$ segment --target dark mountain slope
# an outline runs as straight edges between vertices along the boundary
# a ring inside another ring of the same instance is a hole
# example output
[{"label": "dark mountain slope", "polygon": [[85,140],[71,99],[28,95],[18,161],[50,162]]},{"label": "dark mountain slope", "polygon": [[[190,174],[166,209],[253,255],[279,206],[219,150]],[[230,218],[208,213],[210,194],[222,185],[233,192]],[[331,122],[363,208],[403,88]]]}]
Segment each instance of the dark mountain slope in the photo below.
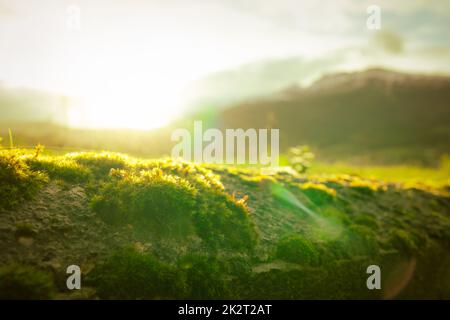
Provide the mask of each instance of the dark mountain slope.
[{"label": "dark mountain slope", "polygon": [[282,148],[306,143],[318,148],[323,158],[333,160],[337,158],[350,160],[361,159],[361,155],[368,155],[369,160],[380,160],[384,162],[418,162],[429,164],[437,161],[440,155],[450,152],[450,77],[411,75],[377,69],[374,69],[359,73],[330,75],[325,77],[306,89],[295,87],[290,88],[273,97],[244,102],[225,110],[220,117],[223,127],[262,128],[269,127],[280,128],[280,141]]}]

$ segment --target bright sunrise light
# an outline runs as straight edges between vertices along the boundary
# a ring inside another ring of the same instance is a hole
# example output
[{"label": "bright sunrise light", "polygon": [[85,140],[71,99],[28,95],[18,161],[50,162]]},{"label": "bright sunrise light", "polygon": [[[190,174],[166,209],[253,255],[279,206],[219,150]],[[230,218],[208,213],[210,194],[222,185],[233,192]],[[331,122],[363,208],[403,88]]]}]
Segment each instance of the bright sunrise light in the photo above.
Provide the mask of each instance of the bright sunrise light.
[{"label": "bright sunrise light", "polygon": [[[73,126],[104,128],[116,128],[149,129],[164,126],[181,114],[183,108],[186,102],[184,88],[188,82],[194,79],[196,72],[201,66],[194,63],[183,64],[181,60],[174,57],[173,52],[179,52],[178,43],[163,47],[158,44],[159,52],[154,52],[147,48],[141,49],[135,40],[122,43],[122,47],[114,41],[96,45],[94,51],[90,42],[79,41],[70,46],[76,46],[77,52],[87,52],[83,55],[76,55],[72,57],[72,65],[69,70],[72,79],[66,83],[67,91],[72,92],[77,102],[70,105],[69,124]],[[186,51],[187,59],[190,53]]]},{"label": "bright sunrise light", "polygon": [[[107,5],[101,0],[50,1],[0,0],[0,82],[12,87],[22,87],[48,92],[55,97],[67,97],[67,105],[62,105],[67,113],[63,124],[77,127],[150,129],[163,126],[180,117],[192,102],[209,104],[208,97],[220,92],[232,102],[241,93],[262,95],[305,81],[309,83],[326,71],[359,70],[371,65],[431,72],[449,69],[445,51],[434,50],[435,54],[421,49],[418,41],[417,48],[409,52],[406,45],[402,54],[380,53],[379,48],[368,42],[374,35],[360,19],[349,18],[362,11],[360,1],[350,1],[348,8],[333,0],[325,7],[319,2],[285,0],[278,2],[249,1],[248,7],[239,1],[108,1]],[[228,72],[226,79],[219,77],[209,82],[208,78],[221,71]],[[79,21],[79,28],[71,28],[71,20]],[[196,107],[216,108],[218,105],[201,105]],[[207,86],[196,85],[207,79]],[[402,48],[402,37],[398,37]],[[445,11],[435,7],[438,12]]]},{"label": "bright sunrise light", "polygon": [[[71,112],[69,116],[69,121],[70,125],[75,126],[105,128],[119,128],[148,129],[160,127],[167,124],[179,115],[182,104],[180,89],[176,83],[169,82],[142,76],[128,77],[114,81],[105,78],[102,82],[97,80],[102,77],[101,73],[93,76],[94,80],[90,86],[91,90],[81,93],[78,103],[71,107]],[[94,86],[94,83],[102,83],[102,85]]]},{"label": "bright sunrise light", "polygon": [[[163,126],[181,115],[190,100],[186,97],[195,96],[195,92],[188,91],[193,82],[217,71],[231,69],[249,61],[256,61],[269,57],[283,57],[304,48],[312,48],[315,40],[305,32],[280,30],[270,20],[258,18],[227,3],[198,1],[186,2],[179,0],[172,2],[114,1],[105,6],[102,1],[78,0],[69,5],[63,1],[30,2],[26,1],[6,1],[11,14],[2,17],[0,35],[3,40],[0,44],[0,67],[3,81],[13,86],[33,88],[50,92],[58,96],[67,97],[67,124],[78,127],[148,129]],[[71,28],[73,18],[79,22],[79,28]],[[80,17],[73,17],[77,12]]]},{"label": "bright sunrise light", "polygon": [[[73,34],[66,38],[64,49],[66,54],[57,62],[61,69],[65,69],[70,77],[64,76],[61,85],[62,91],[69,92],[73,101],[70,106],[69,125],[80,127],[148,129],[164,126],[181,115],[188,102],[188,97],[193,93],[187,89],[191,83],[225,60],[220,52],[213,54],[215,48],[210,48],[207,44],[202,47],[194,46],[181,34],[169,29],[165,29],[150,37],[151,43],[145,42],[146,37],[141,34],[126,38],[118,39],[112,37],[99,41],[99,36],[91,38],[77,34]],[[200,55],[200,49],[206,54]]]},{"label": "bright sunrise light", "polygon": [[[66,97],[67,120],[69,125],[76,127],[150,129],[163,126],[181,116],[188,102],[186,97],[192,93],[185,89],[194,81],[209,73],[236,64],[236,53],[230,53],[223,41],[217,41],[218,37],[207,28],[199,28],[195,22],[201,11],[186,5],[187,14],[180,15],[175,25],[173,18],[175,6],[162,4],[112,4],[106,7],[97,2],[79,1],[80,28],[73,30],[66,24],[72,11],[67,12],[65,4],[46,2],[46,17],[37,16],[33,7],[20,7],[21,13],[29,19],[17,20],[13,17],[4,22],[14,36],[9,43],[9,52],[14,52],[15,62],[22,56],[24,63],[20,68],[5,64],[3,73],[8,75],[8,82],[15,87],[23,86],[51,92],[58,96]],[[28,47],[36,39],[41,38],[44,33],[47,44],[40,43],[32,53]],[[28,26],[33,19],[37,20],[32,29]],[[33,59],[29,59],[28,54],[33,54]],[[21,32],[24,27],[28,33]],[[21,68],[27,71],[22,73]]]}]

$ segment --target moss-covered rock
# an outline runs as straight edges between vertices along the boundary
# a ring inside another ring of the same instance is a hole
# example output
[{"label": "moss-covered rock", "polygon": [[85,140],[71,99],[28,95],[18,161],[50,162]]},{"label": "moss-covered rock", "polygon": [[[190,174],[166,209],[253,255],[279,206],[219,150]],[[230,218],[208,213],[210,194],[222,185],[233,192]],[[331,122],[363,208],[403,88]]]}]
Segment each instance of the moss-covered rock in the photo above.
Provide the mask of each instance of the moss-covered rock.
[{"label": "moss-covered rock", "polygon": [[0,267],[0,299],[33,299],[31,300],[40,299],[49,299],[54,298],[55,288],[52,276],[48,273],[41,270],[35,267],[15,263]]}]

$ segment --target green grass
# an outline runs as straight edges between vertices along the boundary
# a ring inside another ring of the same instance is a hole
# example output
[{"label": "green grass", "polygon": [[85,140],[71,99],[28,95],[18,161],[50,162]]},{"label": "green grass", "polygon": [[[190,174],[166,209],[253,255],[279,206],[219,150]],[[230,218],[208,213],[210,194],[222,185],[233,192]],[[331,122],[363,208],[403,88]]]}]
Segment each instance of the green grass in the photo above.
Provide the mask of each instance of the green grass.
[{"label": "green grass", "polygon": [[371,179],[382,180],[388,182],[401,183],[408,187],[414,187],[423,185],[438,188],[448,187],[450,184],[450,162],[448,157],[444,157],[440,166],[436,168],[412,166],[352,166],[342,163],[328,164],[320,163],[316,163],[312,165],[308,173],[312,175],[321,175],[344,174],[357,175],[364,178]]}]

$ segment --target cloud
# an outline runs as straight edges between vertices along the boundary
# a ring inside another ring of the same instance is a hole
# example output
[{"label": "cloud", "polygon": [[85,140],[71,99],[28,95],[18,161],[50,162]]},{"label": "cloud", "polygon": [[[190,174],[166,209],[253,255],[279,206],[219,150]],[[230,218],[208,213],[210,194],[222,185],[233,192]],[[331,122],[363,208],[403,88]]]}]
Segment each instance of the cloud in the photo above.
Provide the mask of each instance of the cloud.
[{"label": "cloud", "polygon": [[285,58],[271,59],[245,64],[237,68],[220,72],[214,73],[193,84],[191,91],[199,93],[193,100],[191,104],[196,106],[203,105],[211,105],[218,107],[234,102],[254,97],[273,94],[282,90],[290,86],[307,85],[319,78],[324,74],[336,70],[348,60],[348,52],[345,50],[341,51],[335,51],[322,57],[310,58],[306,58],[302,56],[294,56]]},{"label": "cloud", "polygon": [[365,45],[346,47],[326,52],[319,56],[308,58],[304,56],[294,56],[278,59],[267,59],[260,61],[246,64],[236,68],[212,74],[195,83],[195,90],[198,94],[192,104],[196,106],[213,106],[218,107],[225,106],[231,103],[251,98],[271,95],[293,86],[307,86],[324,75],[331,73],[361,71],[369,68],[376,67],[415,73],[450,74],[450,48],[446,46],[423,46],[409,48],[402,36],[392,31],[382,30],[373,34],[373,38]]},{"label": "cloud", "polygon": [[267,0],[211,0],[206,3],[202,0],[131,1],[85,0],[72,1],[82,8],[82,31],[75,33],[66,31],[65,5],[73,2],[68,0],[54,1],[0,0],[0,8],[13,8],[18,18],[0,20],[0,61],[1,77],[8,82],[84,94],[85,74],[93,78],[103,70],[114,72],[117,79],[133,78],[135,72],[127,61],[150,66],[146,70],[140,66],[138,73],[170,75],[169,82],[178,82],[181,86],[218,70],[230,70],[223,73],[217,73],[195,84],[212,92],[225,91],[234,96],[243,96],[277,89],[287,84],[307,82],[325,72],[331,72],[343,66],[347,68],[363,68],[370,64],[406,67],[419,60],[422,70],[434,71],[437,64],[446,66],[442,58],[428,60],[425,53],[411,52],[411,47],[423,50],[430,47],[450,48],[448,33],[450,20],[443,18],[450,15],[450,1],[380,0],[374,2],[382,8],[382,30],[374,33],[366,28],[367,8],[373,0]]}]

